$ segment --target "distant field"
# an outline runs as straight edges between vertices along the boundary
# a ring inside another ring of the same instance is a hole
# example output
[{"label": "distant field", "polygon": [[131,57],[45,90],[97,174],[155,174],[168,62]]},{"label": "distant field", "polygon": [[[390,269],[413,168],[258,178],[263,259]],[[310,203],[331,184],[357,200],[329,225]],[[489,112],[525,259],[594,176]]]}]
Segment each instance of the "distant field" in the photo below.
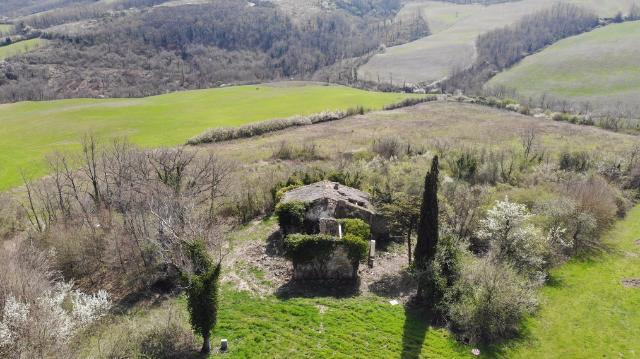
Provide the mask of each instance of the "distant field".
[{"label": "distant field", "polygon": [[77,148],[82,135],[91,131],[101,137],[127,136],[132,142],[145,146],[177,145],[210,127],[233,126],[269,119],[358,106],[380,110],[384,105],[404,99],[407,95],[369,92],[338,86],[327,86],[319,84],[286,83],[181,92],[139,99],[79,99],[44,102],[28,102],[0,105],[0,190],[20,184],[19,170],[23,169],[36,176],[45,174],[43,156],[51,151]]},{"label": "distant field", "polygon": [[12,56],[27,52],[43,45],[46,40],[36,38],[34,39],[17,42],[13,44],[6,46],[0,47],[0,60],[3,60]]},{"label": "distant field", "polygon": [[517,89],[521,95],[534,97],[546,94],[578,103],[587,101],[599,107],[610,105],[640,106],[640,21],[612,25],[584,34],[563,40],[538,53],[526,58],[518,65],[500,74],[489,82],[488,86],[502,85]]},{"label": "distant field", "polygon": [[14,26],[9,24],[0,24],[0,36],[2,36],[10,34],[13,29]]},{"label": "distant field", "polygon": [[[375,56],[359,70],[360,77],[368,80],[388,82],[393,78],[394,82],[406,81],[413,83],[423,81],[429,82],[439,80],[447,76],[455,69],[470,66],[475,58],[475,40],[480,34],[515,23],[524,16],[552,6],[558,0],[523,0],[514,2],[488,6],[476,5],[460,5],[436,1],[412,1],[406,5],[398,16],[406,16],[419,10],[432,29],[433,35],[410,43],[390,48],[384,53]],[[617,11],[627,12],[634,0],[570,0],[570,2],[593,9],[601,16],[613,16]]]}]

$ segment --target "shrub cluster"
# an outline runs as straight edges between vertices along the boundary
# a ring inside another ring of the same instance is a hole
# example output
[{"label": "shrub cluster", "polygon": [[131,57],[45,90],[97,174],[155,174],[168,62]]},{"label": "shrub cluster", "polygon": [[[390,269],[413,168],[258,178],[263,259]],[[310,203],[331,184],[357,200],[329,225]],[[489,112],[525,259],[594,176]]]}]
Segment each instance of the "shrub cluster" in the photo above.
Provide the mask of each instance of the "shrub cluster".
[{"label": "shrub cluster", "polygon": [[555,121],[568,122],[574,124],[584,125],[587,126],[591,126],[595,125],[594,120],[590,118],[585,116],[575,115],[568,113],[564,112],[560,112],[553,115],[552,119]]}]

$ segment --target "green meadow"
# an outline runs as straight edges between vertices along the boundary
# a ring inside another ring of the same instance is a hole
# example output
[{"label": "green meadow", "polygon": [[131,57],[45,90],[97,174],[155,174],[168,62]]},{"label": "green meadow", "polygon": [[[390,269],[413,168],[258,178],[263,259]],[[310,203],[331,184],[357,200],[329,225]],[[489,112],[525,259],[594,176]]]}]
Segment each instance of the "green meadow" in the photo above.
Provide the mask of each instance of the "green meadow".
[{"label": "green meadow", "polygon": [[640,40],[640,21],[636,21],[606,26],[587,33],[560,41],[540,52],[524,59],[521,63],[498,75],[489,82],[488,86],[502,85],[516,89],[523,96],[539,96],[546,94],[575,102],[591,102],[595,105],[602,106],[623,104],[636,105],[640,96]]},{"label": "green meadow", "polygon": [[640,206],[634,209],[605,236],[605,242],[608,247],[605,253],[586,259],[574,260],[553,271],[551,283],[542,290],[540,311],[525,323],[525,336],[493,351],[491,357],[512,358],[633,358],[640,356],[640,288],[627,288],[622,285],[622,279],[640,279]]},{"label": "green meadow", "polygon": [[[32,50],[43,45],[47,41],[38,38],[17,42],[7,46],[0,47],[0,60],[3,60],[12,56],[27,52]],[[0,32],[2,31],[0,28]]]},{"label": "green meadow", "polygon": [[141,146],[148,147],[183,144],[189,138],[209,128],[227,126],[236,126],[258,121],[360,106],[372,109],[380,109],[386,104],[396,102],[410,95],[369,92],[344,87],[302,83],[278,83],[265,85],[243,86],[181,92],[139,99],[77,99],[42,102],[28,102],[0,105],[0,191],[21,184],[20,170],[31,176],[41,176],[46,174],[45,155],[56,151],[77,149],[82,136],[88,133],[94,134],[103,140],[114,137],[126,137],[132,142]]}]

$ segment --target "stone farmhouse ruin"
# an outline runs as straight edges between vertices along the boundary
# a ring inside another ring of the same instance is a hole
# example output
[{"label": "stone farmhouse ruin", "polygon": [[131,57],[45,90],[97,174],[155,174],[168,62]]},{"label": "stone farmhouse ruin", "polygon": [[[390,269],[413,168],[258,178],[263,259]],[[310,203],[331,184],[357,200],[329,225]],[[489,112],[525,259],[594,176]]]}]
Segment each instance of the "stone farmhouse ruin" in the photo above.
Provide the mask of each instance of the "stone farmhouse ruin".
[{"label": "stone farmhouse ruin", "polygon": [[[345,233],[341,225],[341,219],[360,219],[370,226],[371,238],[363,238],[370,247],[369,240],[384,238],[387,234],[385,228],[369,198],[368,194],[362,191],[333,182],[323,181],[291,190],[284,194],[281,203],[296,202],[301,202],[306,205],[304,220],[301,225],[282,229],[286,233],[322,234],[334,237],[338,243]],[[337,245],[329,257],[317,258],[309,263],[298,264],[294,263],[294,279],[324,279],[351,280],[357,278],[358,263],[354,263],[348,256],[348,251],[346,247]],[[370,256],[374,255],[375,249],[374,245],[370,250]]]}]

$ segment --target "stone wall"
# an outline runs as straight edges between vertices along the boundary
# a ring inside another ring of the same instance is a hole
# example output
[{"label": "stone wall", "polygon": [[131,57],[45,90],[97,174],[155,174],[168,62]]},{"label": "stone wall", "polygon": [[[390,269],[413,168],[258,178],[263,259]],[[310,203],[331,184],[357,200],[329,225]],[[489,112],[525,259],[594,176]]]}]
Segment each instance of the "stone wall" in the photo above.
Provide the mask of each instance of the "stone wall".
[{"label": "stone wall", "polygon": [[308,263],[294,263],[294,279],[299,280],[356,280],[359,262],[354,265],[348,257],[347,251],[344,246],[338,245],[331,255],[327,258],[323,258],[315,259]]}]

